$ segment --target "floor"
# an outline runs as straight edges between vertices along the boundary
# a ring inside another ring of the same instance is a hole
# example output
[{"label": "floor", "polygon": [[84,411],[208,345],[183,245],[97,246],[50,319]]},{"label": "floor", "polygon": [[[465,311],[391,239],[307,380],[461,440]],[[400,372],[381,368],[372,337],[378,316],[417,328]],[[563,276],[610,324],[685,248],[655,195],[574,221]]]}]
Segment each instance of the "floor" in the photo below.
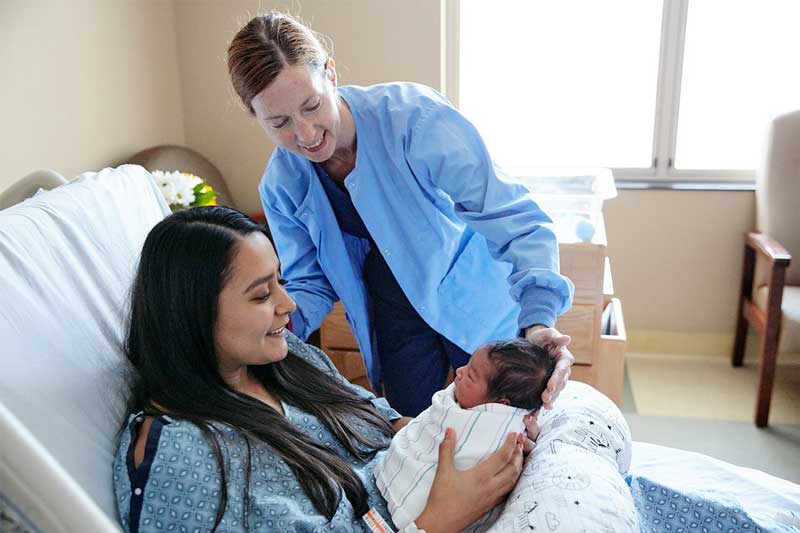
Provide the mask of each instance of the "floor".
[{"label": "floor", "polygon": [[757,366],[747,361],[743,367],[733,368],[726,357],[710,356],[640,353],[629,353],[626,357],[626,378],[623,392],[622,409],[630,425],[634,440],[659,444],[702,453],[739,465],[758,469],[800,484],[800,363],[780,364],[777,371],[768,429],[757,429],[753,423]]}]

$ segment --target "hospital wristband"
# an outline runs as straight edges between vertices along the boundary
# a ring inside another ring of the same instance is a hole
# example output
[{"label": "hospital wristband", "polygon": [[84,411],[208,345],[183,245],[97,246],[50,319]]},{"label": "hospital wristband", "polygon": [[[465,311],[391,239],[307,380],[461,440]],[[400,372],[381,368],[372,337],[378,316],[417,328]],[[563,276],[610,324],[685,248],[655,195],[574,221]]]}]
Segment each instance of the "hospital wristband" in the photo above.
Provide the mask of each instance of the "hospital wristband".
[{"label": "hospital wristband", "polygon": [[[372,533],[395,533],[378,511],[372,508],[362,517],[362,520],[367,526]],[[412,522],[401,530],[399,533],[426,533],[425,530],[417,528],[415,524]]]}]

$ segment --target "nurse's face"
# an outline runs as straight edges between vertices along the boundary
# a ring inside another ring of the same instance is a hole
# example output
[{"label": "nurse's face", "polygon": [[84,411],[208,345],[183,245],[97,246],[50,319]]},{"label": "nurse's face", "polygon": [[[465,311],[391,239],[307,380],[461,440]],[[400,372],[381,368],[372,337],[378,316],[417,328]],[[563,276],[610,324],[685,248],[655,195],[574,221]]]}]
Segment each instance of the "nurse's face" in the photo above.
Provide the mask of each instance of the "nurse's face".
[{"label": "nurse's face", "polygon": [[321,163],[330,159],[337,148],[337,142],[341,137],[341,103],[336,93],[336,75],[333,60],[329,59],[324,70],[308,65],[286,66],[270,85],[259,93],[252,101],[251,105],[259,122],[275,144],[314,162]]}]

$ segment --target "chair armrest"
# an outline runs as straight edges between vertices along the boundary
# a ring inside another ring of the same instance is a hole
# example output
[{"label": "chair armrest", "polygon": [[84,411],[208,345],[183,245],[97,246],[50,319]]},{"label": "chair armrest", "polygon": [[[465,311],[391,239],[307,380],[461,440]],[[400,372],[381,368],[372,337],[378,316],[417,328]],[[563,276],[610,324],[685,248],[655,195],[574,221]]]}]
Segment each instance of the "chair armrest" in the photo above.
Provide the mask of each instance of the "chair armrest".
[{"label": "chair armrest", "polygon": [[772,239],[765,234],[752,232],[747,234],[746,245],[759,253],[767,259],[771,264],[785,267],[789,265],[791,261],[791,256],[787,250],[778,242]]}]

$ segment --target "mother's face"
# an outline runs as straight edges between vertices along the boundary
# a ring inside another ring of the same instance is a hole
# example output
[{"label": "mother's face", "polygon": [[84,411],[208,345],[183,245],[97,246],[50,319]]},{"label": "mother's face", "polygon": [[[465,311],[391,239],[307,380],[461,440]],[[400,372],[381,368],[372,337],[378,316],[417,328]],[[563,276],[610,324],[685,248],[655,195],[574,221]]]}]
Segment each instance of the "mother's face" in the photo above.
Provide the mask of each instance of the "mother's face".
[{"label": "mother's face", "polygon": [[285,290],[281,282],[278,259],[268,239],[262,233],[254,232],[240,239],[231,266],[231,274],[219,297],[217,322],[215,328],[215,338],[218,361],[222,371],[235,371],[243,366],[265,364],[281,360],[286,356],[288,349],[285,338],[285,328],[289,321],[289,314],[296,310],[296,305]]},{"label": "mother's face", "polygon": [[286,66],[267,88],[263,90],[252,100],[251,105],[258,121],[275,144],[314,162],[320,163],[329,160],[337,148],[337,143],[340,139],[341,116],[339,102],[336,93],[336,75],[333,60],[329,59],[324,69],[306,65]]}]

